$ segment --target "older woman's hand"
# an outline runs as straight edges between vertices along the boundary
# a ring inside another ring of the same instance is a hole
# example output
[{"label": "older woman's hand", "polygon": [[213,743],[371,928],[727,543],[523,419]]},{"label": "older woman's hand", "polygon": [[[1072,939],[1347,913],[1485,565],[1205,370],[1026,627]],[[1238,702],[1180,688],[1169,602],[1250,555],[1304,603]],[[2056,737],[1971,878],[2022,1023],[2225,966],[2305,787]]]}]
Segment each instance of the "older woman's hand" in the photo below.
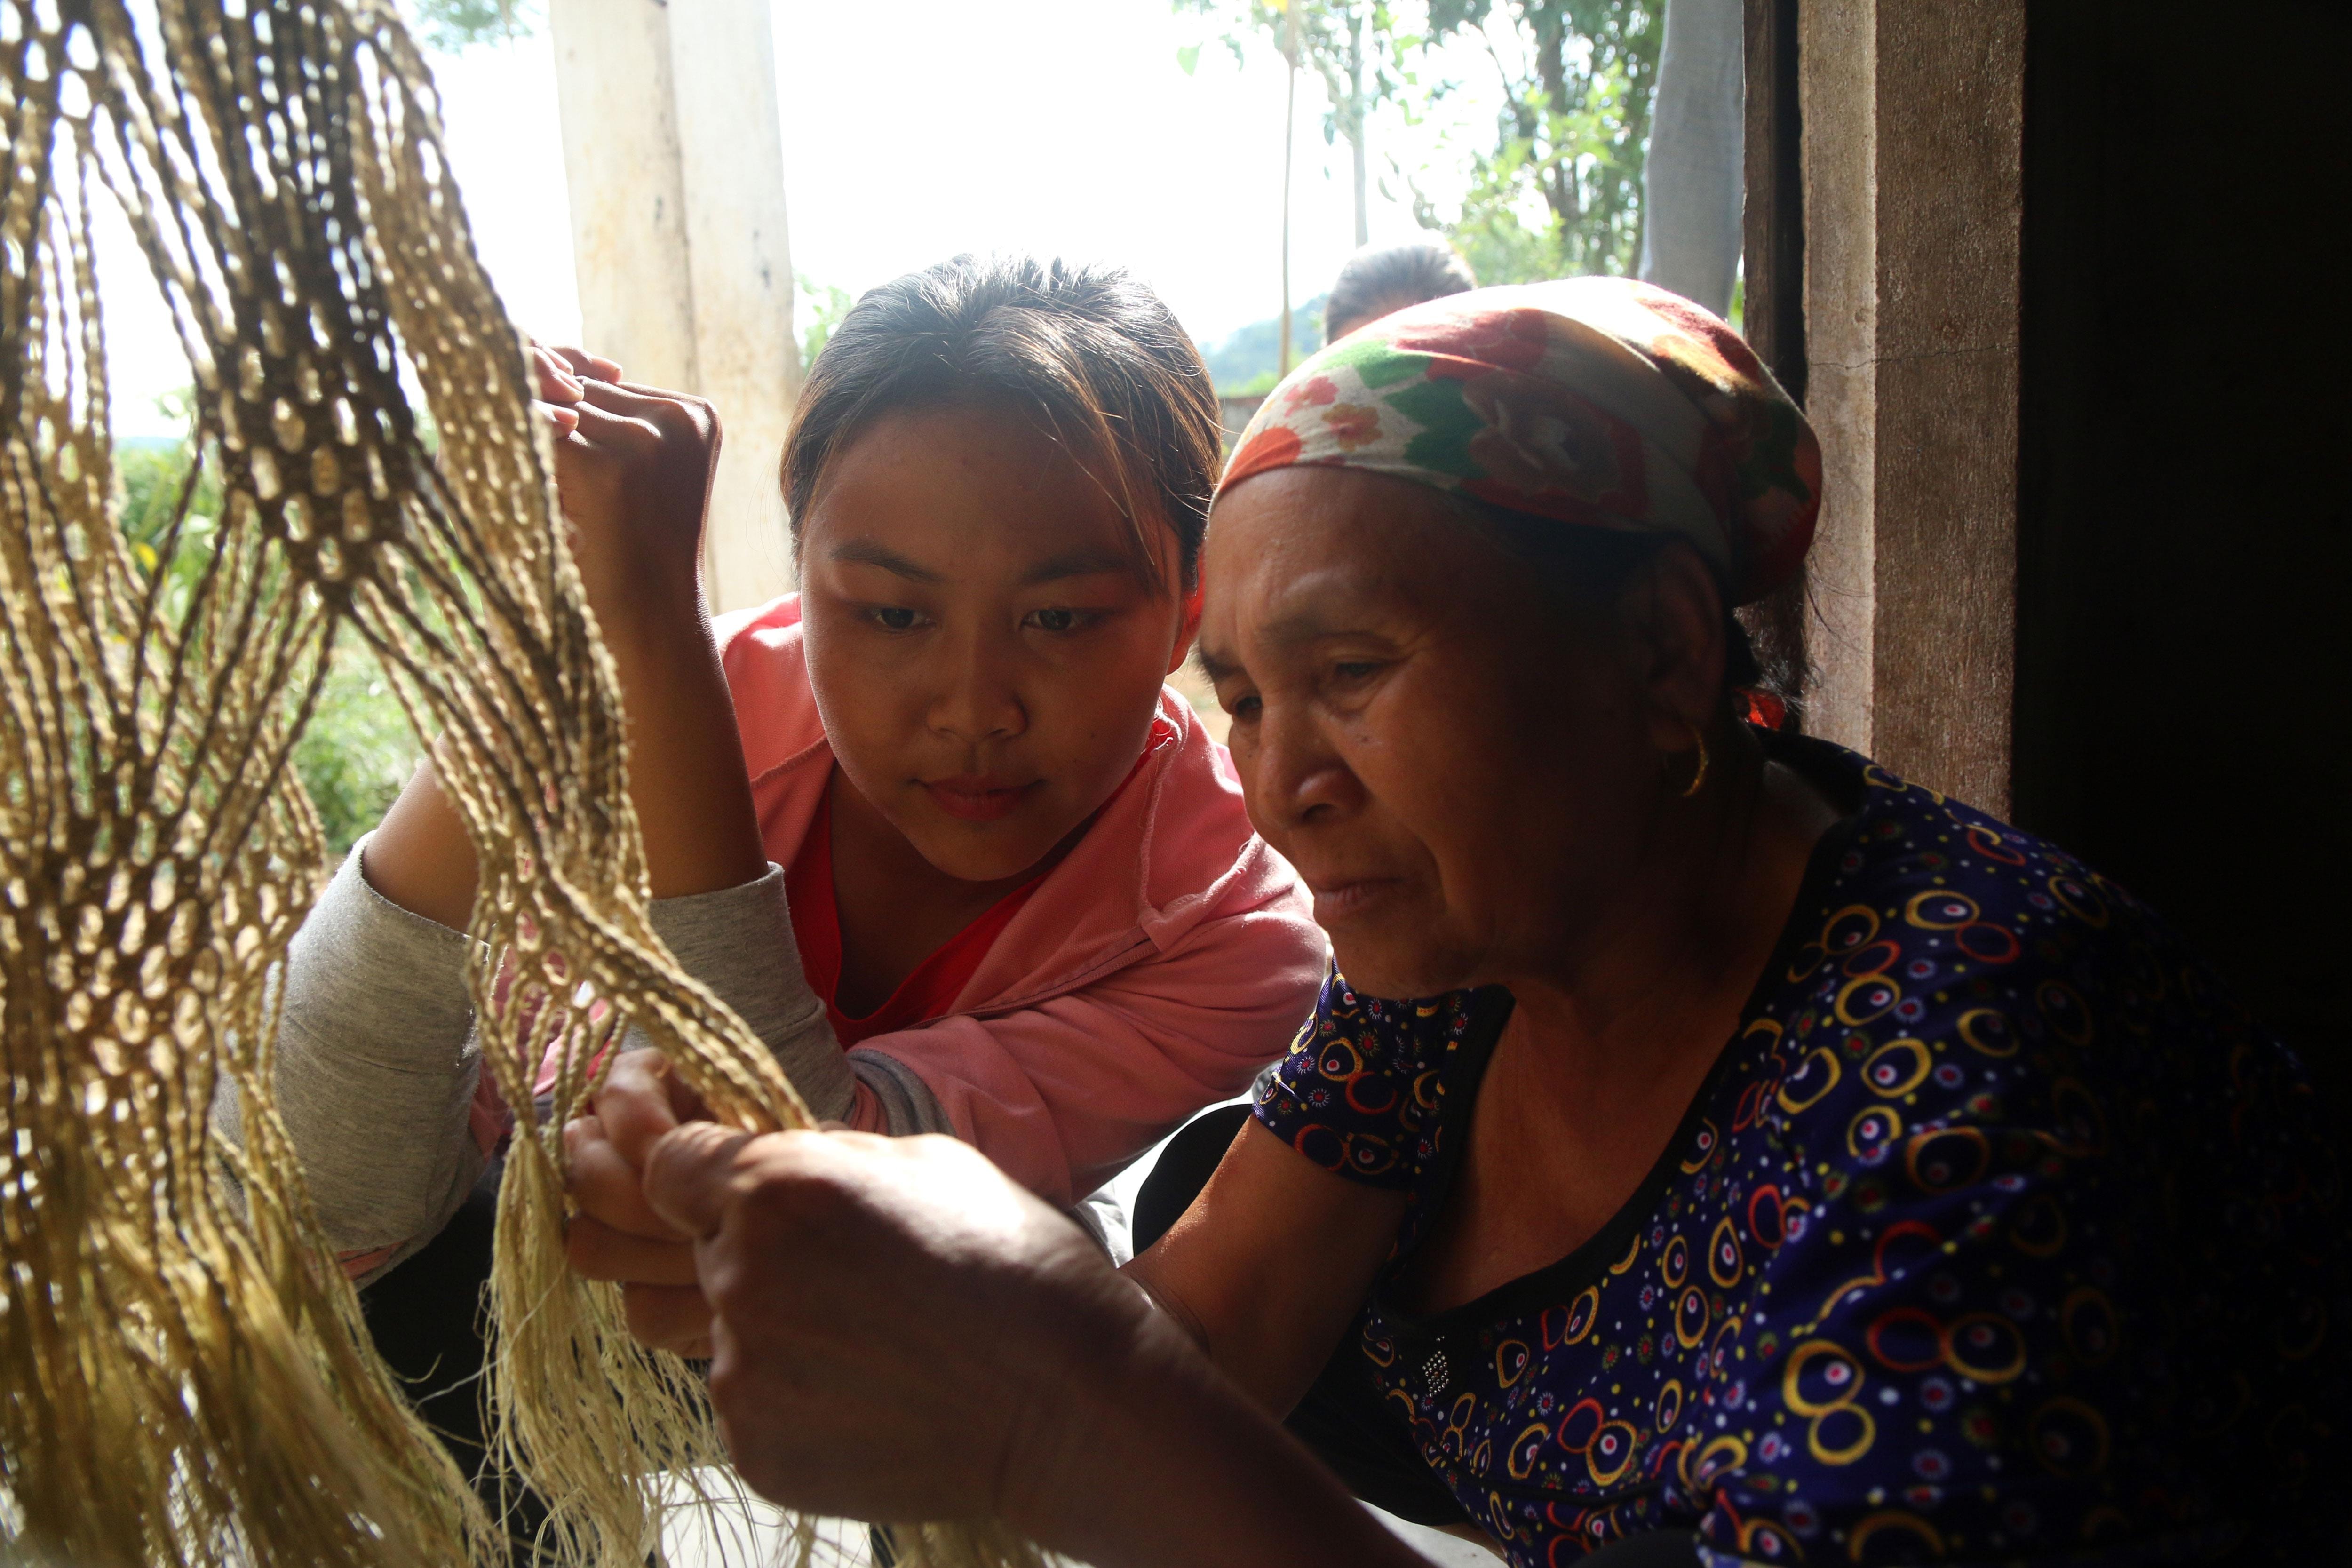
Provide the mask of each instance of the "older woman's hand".
[{"label": "older woman's hand", "polygon": [[1068,1408],[1078,1390],[1150,1326],[1150,1308],[1080,1230],[963,1143],[939,1137],[887,1139],[856,1133],[789,1132],[756,1138],[705,1123],[683,1126],[653,1149],[644,1191],[655,1214],[697,1238],[703,1289],[717,1315],[710,1390],[739,1469],[762,1493],[797,1506],[867,1519],[997,1517],[1019,1510],[1015,1478],[1053,1472],[1062,1456],[1038,1450],[1041,1407]]},{"label": "older woman's hand", "polygon": [[710,1392],[738,1469],[762,1494],[799,1509],[875,1520],[991,1519],[1104,1568],[1217,1562],[1230,1568],[1367,1568],[1423,1562],[1351,1500],[1299,1447],[1222,1377],[1078,1228],[964,1145],[948,1139],[803,1131],[753,1137],[699,1121],[667,1133],[651,1152],[644,1193],[665,1223],[695,1236],[698,1275],[716,1315]]}]

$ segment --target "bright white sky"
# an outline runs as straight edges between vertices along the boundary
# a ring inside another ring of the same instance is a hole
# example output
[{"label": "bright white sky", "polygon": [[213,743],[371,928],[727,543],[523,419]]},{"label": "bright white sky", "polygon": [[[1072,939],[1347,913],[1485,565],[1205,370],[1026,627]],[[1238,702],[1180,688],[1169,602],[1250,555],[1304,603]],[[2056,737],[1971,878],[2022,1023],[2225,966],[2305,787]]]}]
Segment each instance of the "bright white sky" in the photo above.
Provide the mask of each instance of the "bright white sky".
[{"label": "bright white sky", "polygon": [[[1277,310],[1284,69],[1269,43],[1239,68],[1202,16],[1173,15],[1166,0],[899,0],[887,5],[830,0],[772,0],[793,261],[807,279],[857,291],[961,250],[1021,249],[1126,264],[1152,283],[1203,344]],[[550,43],[542,27],[535,37],[436,58],[451,153],[483,256],[518,323],[545,341],[573,342],[580,332]],[[1320,80],[1300,72],[1292,285],[1300,302],[1322,291],[1354,245],[1347,144],[1325,146]],[[144,300],[127,237],[105,250],[118,435],[177,434],[152,400],[190,379],[156,308]],[[1474,144],[1499,106],[1492,67],[1465,50],[1452,69],[1470,84],[1436,123],[1374,128],[1375,183],[1393,153],[1408,169],[1457,165],[1442,145],[1450,129]],[[1375,184],[1370,226],[1375,242],[1417,233],[1408,205],[1382,198]],[[1423,183],[1442,202],[1458,195],[1459,181],[1439,173]],[[1186,43],[1206,43],[1192,77],[1176,61]]]}]

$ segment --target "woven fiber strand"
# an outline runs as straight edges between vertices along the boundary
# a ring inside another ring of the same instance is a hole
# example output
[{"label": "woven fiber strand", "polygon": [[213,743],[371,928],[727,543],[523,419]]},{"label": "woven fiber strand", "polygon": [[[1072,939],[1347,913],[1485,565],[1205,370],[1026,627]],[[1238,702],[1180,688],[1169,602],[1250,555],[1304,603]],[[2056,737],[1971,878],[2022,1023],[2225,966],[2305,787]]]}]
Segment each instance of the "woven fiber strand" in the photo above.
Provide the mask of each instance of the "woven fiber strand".
[{"label": "woven fiber strand", "polygon": [[[635,1567],[657,1549],[665,1498],[729,1478],[689,1369],[626,1336],[616,1294],[564,1267],[562,1126],[625,1028],[640,1028],[727,1122],[751,1129],[806,1125],[806,1109],[743,1024],[678,968],[653,934],[615,685],[558,521],[519,341],[478,261],[441,147],[429,73],[383,0],[321,0],[263,9],[241,0],[0,0],[0,1561],[129,1568],[135,1564],[491,1563],[505,1549],[360,1331],[355,1295],[327,1252],[272,1095],[274,975],[323,870],[319,824],[289,764],[338,637],[358,637],[384,667],[468,828],[481,868],[468,977],[485,1065],[519,1120],[503,1185],[489,1309],[496,1342],[488,1396],[500,1458],[548,1501],[551,1561]],[[126,218],[179,332],[194,385],[196,463],[161,537],[133,542],[121,528],[92,234],[103,204]],[[929,1525],[901,1532],[915,1557],[944,1564],[1036,1561],[995,1528]],[[534,1110],[533,1079],[551,1045],[560,1064],[551,1104]],[[217,517],[196,515],[199,472],[218,487]],[[234,1139],[207,1114],[226,1079]],[[436,448],[404,386],[404,370],[439,433]]]}]

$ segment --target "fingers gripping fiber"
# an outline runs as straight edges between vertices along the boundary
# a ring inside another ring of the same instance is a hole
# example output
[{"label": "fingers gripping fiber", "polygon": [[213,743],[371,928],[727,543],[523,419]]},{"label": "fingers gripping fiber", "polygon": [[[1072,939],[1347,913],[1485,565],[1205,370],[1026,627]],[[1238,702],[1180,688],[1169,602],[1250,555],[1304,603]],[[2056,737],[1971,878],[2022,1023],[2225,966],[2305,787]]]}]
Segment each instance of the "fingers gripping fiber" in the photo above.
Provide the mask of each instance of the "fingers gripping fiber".
[{"label": "fingers gripping fiber", "polygon": [[[665,1497],[729,1482],[689,1369],[628,1339],[616,1294],[564,1267],[562,1126],[625,1026],[640,1026],[724,1121],[751,1129],[806,1124],[805,1107],[740,1020],[679,970],[653,933],[615,685],[563,536],[530,405],[524,351],[477,259],[441,147],[429,74],[385,1],[0,0],[0,1561],[68,1564],[413,1564],[502,1561],[488,1521],[360,1332],[355,1297],[326,1249],[271,1093],[276,969],[321,879],[324,842],[289,761],[339,638],[358,637],[379,657],[467,825],[481,867],[469,979],[487,1068],[518,1119],[497,1227],[490,1404],[501,1458],[551,1505],[543,1547],[555,1562],[636,1566],[656,1549]],[[94,247],[101,221],[128,225],[168,309],[194,384],[194,462],[160,530],[127,532],[113,455]],[[993,1527],[921,1526],[903,1538],[932,1563],[1033,1561]],[[223,1079],[236,1093],[242,1140],[215,1137],[206,1112]],[[533,1079],[551,1047],[559,1062],[551,1112],[534,1112]]]}]

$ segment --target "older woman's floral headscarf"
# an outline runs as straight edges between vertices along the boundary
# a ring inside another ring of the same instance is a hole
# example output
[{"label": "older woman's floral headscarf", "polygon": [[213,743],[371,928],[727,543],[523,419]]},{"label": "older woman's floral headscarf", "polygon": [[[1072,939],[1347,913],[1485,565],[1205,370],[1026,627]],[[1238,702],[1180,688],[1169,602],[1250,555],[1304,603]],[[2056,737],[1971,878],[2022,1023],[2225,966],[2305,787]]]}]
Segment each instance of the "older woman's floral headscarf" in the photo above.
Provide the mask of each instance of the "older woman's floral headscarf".
[{"label": "older woman's floral headscarf", "polygon": [[1795,572],[1811,541],[1821,493],[1821,453],[1810,426],[1745,343],[1720,320],[1683,298],[1633,279],[1597,277],[1478,290],[1422,304],[1370,324],[1306,361],[1268,396],[1240,441],[1219,493],[1257,474],[1293,465],[1326,465],[1387,473],[1528,514],[1581,525],[1672,531],[1687,539],[1716,569],[1735,604],[1759,598]]}]

